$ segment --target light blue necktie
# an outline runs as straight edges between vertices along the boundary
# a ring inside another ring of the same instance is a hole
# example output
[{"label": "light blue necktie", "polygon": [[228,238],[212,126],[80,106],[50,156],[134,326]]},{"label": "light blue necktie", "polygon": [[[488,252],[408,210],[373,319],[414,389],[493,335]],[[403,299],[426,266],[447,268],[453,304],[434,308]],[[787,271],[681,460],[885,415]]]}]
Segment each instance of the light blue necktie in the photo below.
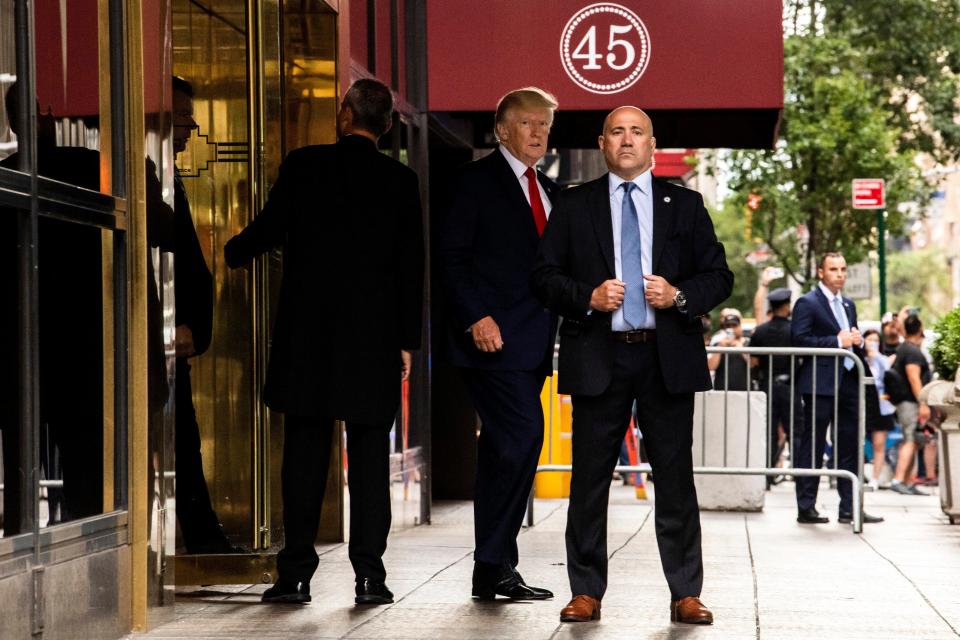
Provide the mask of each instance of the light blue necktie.
[{"label": "light blue necktie", "polygon": [[[850,329],[848,318],[842,306],[840,296],[834,296],[832,307],[836,319],[841,329],[846,330]],[[851,358],[844,358],[844,368],[848,371],[852,369],[854,364]]]},{"label": "light blue necktie", "polygon": [[622,184],[624,191],[621,209],[621,236],[620,240],[622,279],[626,283],[623,307],[623,316],[626,323],[635,329],[645,324],[647,311],[644,295],[644,283],[641,256],[641,242],[637,211],[631,196],[632,190],[638,186],[628,181]]}]

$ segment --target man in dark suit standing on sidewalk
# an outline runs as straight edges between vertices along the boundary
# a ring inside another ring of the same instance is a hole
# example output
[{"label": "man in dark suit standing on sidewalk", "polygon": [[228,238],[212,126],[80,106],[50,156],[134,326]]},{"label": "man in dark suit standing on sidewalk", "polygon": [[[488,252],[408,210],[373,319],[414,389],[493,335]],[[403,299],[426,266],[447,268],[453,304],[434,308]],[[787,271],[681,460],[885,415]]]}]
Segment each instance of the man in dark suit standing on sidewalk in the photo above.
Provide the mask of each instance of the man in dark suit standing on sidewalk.
[{"label": "man in dark suit standing on sidewalk", "polygon": [[536,295],[553,311],[563,316],[560,337],[559,392],[573,395],[573,470],[566,536],[569,580],[574,598],[561,612],[561,621],[575,622],[600,619],[600,603],[607,586],[606,520],[610,481],[634,402],[656,484],[655,525],[662,564],[671,594],[671,621],[711,624],[714,616],[699,599],[703,579],[699,511],[693,478],[692,447],[694,393],[711,388],[700,318],[729,296],[734,281],[700,194],[651,177],[655,141],[650,117],[636,107],[620,107],[607,115],[599,142],[610,173],[562,194],[543,238],[531,282]]},{"label": "man in dark suit standing on sidewalk", "polygon": [[377,150],[377,140],[390,129],[393,105],[390,89],[378,81],[363,78],[354,83],[343,98],[337,121],[340,138],[336,144],[304,147],[288,153],[261,214],[226,246],[226,262],[234,268],[275,247],[283,245],[283,278],[263,399],[271,409],[285,414],[282,479],[285,543],[277,559],[279,581],[262,596],[269,602],[309,602],[309,582],[320,561],[314,549],[326,481],[335,419],[346,421],[351,509],[349,555],[356,576],[356,604],[385,604],[393,602],[382,560],[391,523],[389,487],[389,433],[399,408],[401,381],[410,375],[411,351],[421,346],[424,245],[418,180],[415,172]]},{"label": "man in dark suit standing on sidewalk", "polygon": [[463,166],[452,184],[451,205],[443,228],[440,252],[443,287],[450,311],[448,350],[452,363],[459,367],[482,424],[478,445],[478,466],[475,494],[475,539],[473,597],[488,600],[500,595],[516,600],[552,598],[551,591],[528,586],[517,571],[518,557],[516,538],[521,527],[543,440],[544,419],[539,395],[546,377],[551,374],[555,319],[530,292],[529,279],[539,240],[559,187],[534,167],[544,155],[557,101],[543,90],[531,87],[510,92],[500,99],[495,116],[495,132],[500,145],[492,154]]},{"label": "man in dark suit standing on sidewalk", "polygon": [[[857,316],[854,302],[840,293],[845,283],[847,270],[845,260],[841,253],[829,252],[821,257],[817,271],[819,281],[817,286],[798,300],[794,307],[791,330],[792,344],[797,347],[850,349],[852,355],[848,358],[824,357],[817,358],[805,357],[797,372],[797,384],[803,400],[804,419],[796,438],[796,452],[792,457],[796,468],[820,468],[823,457],[827,429],[836,416],[836,436],[833,444],[838,468],[857,473],[858,453],[858,414],[859,402],[858,379],[853,357],[864,358],[863,339],[857,326]],[[797,477],[795,481],[798,512],[797,522],[807,524],[827,523],[829,518],[820,515],[816,508],[819,480],[817,476]],[[836,483],[840,499],[838,522],[845,523],[852,522],[852,482],[841,477]],[[865,523],[881,522],[883,518],[863,513]],[[816,369],[816,381],[814,386],[814,365]],[[834,416],[834,401],[838,410]],[[837,360],[842,361],[838,371]]]}]

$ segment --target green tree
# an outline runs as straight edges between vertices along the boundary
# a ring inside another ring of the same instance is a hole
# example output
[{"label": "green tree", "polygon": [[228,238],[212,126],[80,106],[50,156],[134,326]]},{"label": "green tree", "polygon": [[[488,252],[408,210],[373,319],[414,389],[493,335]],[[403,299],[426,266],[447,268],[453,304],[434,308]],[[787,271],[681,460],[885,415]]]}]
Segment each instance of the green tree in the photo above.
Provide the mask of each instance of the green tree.
[{"label": "green tree", "polygon": [[924,203],[930,190],[913,159],[918,151],[932,152],[940,160],[957,157],[960,144],[960,106],[957,77],[960,42],[960,9],[956,0],[851,0],[785,0],[785,102],[779,140],[774,150],[737,150],[730,155],[731,208],[741,211],[751,193],[764,197],[752,220],[752,234],[767,245],[778,264],[805,287],[815,279],[814,257],[825,250],[842,250],[850,263],[861,261],[876,244],[874,212],[851,209],[851,180],[860,177],[882,177],[887,181],[888,228],[898,235],[904,222],[897,206],[907,202]]},{"label": "green tree", "polygon": [[745,226],[742,209],[738,210],[732,201],[728,201],[720,211],[712,211],[711,214],[718,239],[724,246],[729,267],[734,274],[734,288],[730,297],[718,307],[732,307],[739,309],[744,316],[749,317],[753,315],[753,298],[758,282],[758,271],[747,260],[749,254],[755,248],[752,238],[745,238]]},{"label": "green tree", "polygon": [[[921,307],[921,316],[926,326],[931,327],[950,310],[950,299],[943,293],[949,290],[949,266],[943,251],[938,248],[929,248],[921,250],[897,252],[889,254],[887,265],[887,281],[888,309],[895,312],[905,306]],[[880,319],[877,271],[873,271],[873,297],[858,304],[860,317],[872,319]]]}]

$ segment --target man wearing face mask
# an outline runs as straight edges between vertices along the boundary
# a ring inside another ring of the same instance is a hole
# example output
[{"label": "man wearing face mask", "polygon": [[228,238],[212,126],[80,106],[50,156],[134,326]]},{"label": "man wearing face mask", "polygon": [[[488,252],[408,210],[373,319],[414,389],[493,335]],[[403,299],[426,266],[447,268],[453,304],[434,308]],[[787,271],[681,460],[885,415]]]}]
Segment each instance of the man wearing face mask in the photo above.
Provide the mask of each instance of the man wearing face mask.
[{"label": "man wearing face mask", "polygon": [[703,579],[699,511],[693,477],[692,445],[694,393],[711,388],[700,318],[729,296],[734,280],[700,194],[652,177],[655,142],[651,119],[637,107],[621,107],[608,114],[598,141],[610,173],[562,194],[541,243],[531,280],[536,295],[553,311],[563,316],[560,337],[559,392],[573,395],[573,470],[566,536],[568,572],[573,598],[561,612],[561,622],[599,620],[601,600],[607,587],[606,526],[610,481],[634,400],[649,460],[656,480],[655,527],[663,570],[670,590],[670,621],[694,624],[712,624],[714,614],[699,600]]},{"label": "man wearing face mask", "polygon": [[546,377],[551,374],[555,319],[531,293],[528,280],[541,235],[559,187],[535,167],[545,155],[556,102],[550,94],[532,86],[507,93],[499,102],[495,116],[495,133],[500,146],[488,155],[461,168],[452,186],[452,203],[447,212],[439,252],[444,293],[449,311],[448,353],[452,363],[458,367],[481,421],[475,490],[475,539],[473,597],[488,601],[499,595],[515,600],[540,600],[554,596],[549,590],[528,586],[517,570],[518,558],[517,542],[542,445],[544,424],[540,393]]}]

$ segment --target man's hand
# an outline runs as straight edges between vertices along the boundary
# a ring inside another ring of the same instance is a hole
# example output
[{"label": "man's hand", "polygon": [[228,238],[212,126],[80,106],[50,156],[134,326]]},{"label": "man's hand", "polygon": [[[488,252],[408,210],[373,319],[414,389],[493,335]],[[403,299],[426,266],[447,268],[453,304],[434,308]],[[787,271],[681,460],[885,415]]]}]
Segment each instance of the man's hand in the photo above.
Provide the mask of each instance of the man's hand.
[{"label": "man's hand", "polygon": [[625,283],[616,279],[610,279],[602,283],[593,290],[590,301],[590,307],[595,310],[605,312],[613,312],[620,308],[623,304],[625,288]]},{"label": "man's hand", "polygon": [[918,421],[920,425],[925,425],[930,418],[931,412],[930,407],[925,403],[921,403],[919,406]]},{"label": "man's hand", "polygon": [[676,294],[676,288],[674,287],[662,277],[654,275],[645,275],[644,278],[647,282],[645,290],[645,297],[648,303],[655,309],[665,309],[674,306],[674,297]]},{"label": "man's hand", "polygon": [[837,334],[840,341],[841,348],[850,348],[854,344],[853,339],[853,332],[849,330],[842,330]]},{"label": "man's hand", "polygon": [[408,380],[411,371],[412,361],[412,355],[410,351],[402,350],[400,351],[402,364],[401,373],[401,381],[405,381]]},{"label": "man's hand", "polygon": [[862,335],[857,327],[853,327],[850,331],[852,339],[852,344],[859,347],[863,345],[863,339]]},{"label": "man's hand", "polygon": [[184,324],[175,326],[175,353],[176,357],[188,357],[195,354],[195,348],[191,328]]},{"label": "man's hand", "polygon": [[486,316],[473,324],[470,329],[475,346],[481,351],[490,353],[502,350],[503,344],[499,327],[491,316]]}]

